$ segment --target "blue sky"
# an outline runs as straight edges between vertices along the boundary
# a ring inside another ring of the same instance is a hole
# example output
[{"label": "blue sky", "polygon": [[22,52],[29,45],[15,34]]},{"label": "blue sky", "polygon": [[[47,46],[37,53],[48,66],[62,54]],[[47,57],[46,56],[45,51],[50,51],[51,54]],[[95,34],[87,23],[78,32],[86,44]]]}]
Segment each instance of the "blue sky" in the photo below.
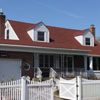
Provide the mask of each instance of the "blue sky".
[{"label": "blue sky", "polygon": [[96,28],[96,37],[100,36],[100,0],[0,0],[0,8],[2,8],[8,20],[9,19],[21,21],[27,22],[36,23],[43,20],[44,24],[54,26],[67,28],[78,29],[84,29],[89,28],[91,24],[94,24]]}]

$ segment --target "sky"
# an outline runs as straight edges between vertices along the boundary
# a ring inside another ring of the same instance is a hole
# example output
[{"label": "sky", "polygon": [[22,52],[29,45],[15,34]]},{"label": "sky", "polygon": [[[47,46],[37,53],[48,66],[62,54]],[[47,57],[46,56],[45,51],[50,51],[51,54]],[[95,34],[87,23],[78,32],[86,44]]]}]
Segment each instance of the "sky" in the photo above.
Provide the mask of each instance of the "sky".
[{"label": "sky", "polygon": [[37,23],[41,21],[46,25],[60,27],[66,28],[77,29],[81,30],[89,28],[91,24],[94,24],[96,29],[96,37],[100,37],[100,0],[0,0],[0,9],[1,7],[3,11],[6,16],[7,20],[8,19],[25,22],[33,23]]}]

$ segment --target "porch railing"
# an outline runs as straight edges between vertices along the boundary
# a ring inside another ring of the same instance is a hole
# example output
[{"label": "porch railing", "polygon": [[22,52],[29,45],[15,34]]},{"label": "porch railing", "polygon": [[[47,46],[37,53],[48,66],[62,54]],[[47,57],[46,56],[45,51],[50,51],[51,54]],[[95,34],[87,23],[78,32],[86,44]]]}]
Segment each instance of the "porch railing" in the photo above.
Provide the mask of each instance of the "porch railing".
[{"label": "porch railing", "polygon": [[57,76],[57,72],[52,68],[50,68],[49,78],[50,77],[51,78],[55,78]]},{"label": "porch railing", "polygon": [[69,77],[79,76],[80,75],[85,77],[86,75],[87,77],[87,73],[84,68],[76,68],[74,69],[70,68],[66,69],[68,68],[63,68],[63,71],[60,70],[62,69],[53,69],[56,71],[57,75],[57,76],[61,77],[59,76],[64,77],[68,77],[71,76]]},{"label": "porch railing", "polygon": [[35,67],[35,71],[34,74],[35,72],[34,77],[36,78],[40,78],[41,80],[42,76],[42,72],[40,68],[38,66],[36,69]]}]

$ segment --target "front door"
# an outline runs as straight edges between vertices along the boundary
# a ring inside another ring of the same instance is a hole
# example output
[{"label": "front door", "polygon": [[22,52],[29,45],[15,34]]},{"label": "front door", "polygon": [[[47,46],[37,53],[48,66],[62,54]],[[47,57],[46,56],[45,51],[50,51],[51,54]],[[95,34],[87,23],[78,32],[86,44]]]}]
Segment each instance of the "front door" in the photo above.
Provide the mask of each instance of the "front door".
[{"label": "front door", "polygon": [[54,65],[54,55],[52,55],[40,54],[39,57],[39,66],[42,72],[42,76],[45,77],[49,77],[50,67],[52,67],[53,69]]}]

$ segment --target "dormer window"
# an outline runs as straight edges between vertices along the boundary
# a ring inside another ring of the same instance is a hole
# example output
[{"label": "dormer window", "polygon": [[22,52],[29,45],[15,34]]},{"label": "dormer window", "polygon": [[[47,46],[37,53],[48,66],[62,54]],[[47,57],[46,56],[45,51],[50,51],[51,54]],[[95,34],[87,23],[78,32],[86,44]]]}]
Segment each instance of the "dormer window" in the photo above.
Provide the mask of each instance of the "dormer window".
[{"label": "dormer window", "polygon": [[85,38],[85,45],[90,45],[90,38]]},{"label": "dormer window", "polygon": [[7,30],[6,40],[7,39],[9,39],[9,30]]},{"label": "dormer window", "polygon": [[44,41],[45,37],[44,39],[44,32],[39,31],[38,34],[38,38],[37,36],[38,40],[39,41]]}]

